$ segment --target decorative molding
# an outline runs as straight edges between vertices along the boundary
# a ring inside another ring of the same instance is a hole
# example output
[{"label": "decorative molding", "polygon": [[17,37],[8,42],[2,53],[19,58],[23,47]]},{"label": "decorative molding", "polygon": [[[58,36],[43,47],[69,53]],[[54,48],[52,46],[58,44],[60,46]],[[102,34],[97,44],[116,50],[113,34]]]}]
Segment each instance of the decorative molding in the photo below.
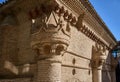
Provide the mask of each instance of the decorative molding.
[{"label": "decorative molding", "polygon": [[[85,12],[87,18],[89,15],[92,19],[89,20],[93,21],[93,20],[98,22],[102,27],[109,35],[110,37],[113,41],[111,42],[116,42],[116,40],[113,35],[107,27],[100,17],[97,13],[94,8],[89,1],[90,0],[72,0],[74,1],[70,0],[60,0],[61,2],[62,3],[68,5],[71,10],[75,10],[73,11],[78,14],[78,15],[82,13],[83,12]],[[88,18],[85,19],[88,20]]]},{"label": "decorative molding", "polygon": [[[37,7],[28,12],[29,15],[30,21],[31,19],[35,19],[37,18],[44,15],[44,14],[47,14],[48,12],[49,11],[50,14],[52,12],[54,11],[56,15],[57,14],[59,17],[63,17],[66,22],[69,22],[72,26],[75,26],[77,21],[77,20],[75,16],[74,17],[72,13],[69,13],[69,11],[68,10],[65,10],[65,8],[63,6],[60,7],[57,3],[54,7],[51,8],[51,7],[48,7],[46,6],[45,9],[43,9],[44,7],[42,7],[42,6],[45,6],[43,5],[39,8]],[[50,10],[47,9],[47,8],[50,8]],[[45,9],[47,9],[46,11]],[[46,8],[47,7],[47,8]]]},{"label": "decorative molding", "polygon": [[81,14],[78,18],[78,20],[75,26],[77,26],[75,27],[89,38],[96,42],[97,43],[103,46],[106,46],[107,49],[110,50],[110,46],[106,45],[95,33],[94,35],[94,31],[93,33],[89,28],[82,24],[82,21],[84,17],[83,17],[85,14],[83,12],[82,17],[83,18],[79,18],[81,17]]},{"label": "decorative molding", "polygon": [[37,59],[42,59],[51,57],[57,55],[55,56],[59,55],[57,56],[64,54],[64,52],[67,48],[68,47],[64,44],[54,43],[43,43],[39,45],[38,43],[34,48],[34,49],[37,53]]},{"label": "decorative molding", "polygon": [[78,57],[91,61],[91,59],[80,55],[72,52],[70,51],[65,51],[65,53],[69,53],[71,55]]},{"label": "decorative molding", "polygon": [[[110,46],[106,45],[102,40],[97,37],[99,36],[97,36],[87,27],[82,25],[85,14],[85,12],[79,15],[78,20],[76,16],[75,18],[75,15],[72,15],[74,14],[69,12],[69,11],[64,8],[64,6],[59,6],[59,4],[54,0],[52,1],[45,1],[46,4],[44,6],[44,3],[39,6],[37,6],[33,9],[32,9],[28,12],[29,16],[29,19],[34,19],[38,18],[42,16],[43,18],[43,15],[48,14],[52,11],[55,11],[53,12],[59,16],[59,17],[63,17],[66,22],[70,23],[70,25],[74,26],[80,31],[86,35],[88,37],[94,41],[102,45],[107,47],[108,50],[110,50]],[[6,3],[11,2],[11,0],[7,0],[9,1],[5,1],[7,2],[2,4],[8,4]],[[85,2],[85,4],[87,3],[89,2]],[[38,26],[35,27],[40,28]],[[84,1],[82,2],[81,0],[82,4]]]},{"label": "decorative molding", "polygon": [[[94,32],[93,32],[84,25],[84,27],[82,23],[85,15],[85,13],[80,14],[80,15],[77,20],[75,16],[74,17],[72,13],[68,13],[70,12],[68,10],[64,10],[66,9],[62,6],[60,7],[57,3],[56,6],[52,7],[52,9],[55,13],[56,14],[60,17],[63,17],[65,19],[63,20],[68,22],[73,26],[74,26],[80,31],[86,35],[88,37],[94,41],[100,44],[101,45],[106,46],[108,50],[110,49],[102,40],[101,41],[99,37],[98,39],[98,36],[95,35]],[[39,13],[38,14],[39,11],[43,12],[44,11],[40,11],[43,10],[40,8],[41,10],[39,10],[36,6],[36,8],[32,10],[34,12],[29,11],[32,13],[29,13],[29,15],[31,19],[35,19],[36,18],[40,16],[38,15]],[[35,26],[38,28],[40,27]],[[42,13],[44,14],[46,13]]]},{"label": "decorative molding", "polygon": [[[99,24],[100,23],[100,24],[109,34],[115,42],[116,41],[112,34],[108,29],[102,20],[100,19],[99,15],[95,11],[90,2],[87,0],[87,1],[81,0],[79,1],[79,0],[77,0],[74,2],[75,4],[74,5],[70,5],[70,4],[72,4],[73,1],[70,0],[69,2],[68,0],[60,0],[60,2],[63,2],[65,4],[69,5],[71,9],[75,8],[75,11],[77,11],[77,14],[80,14],[80,9],[81,11],[86,13],[86,11],[82,11],[81,8],[78,7],[84,7],[84,10],[87,10],[89,12],[89,14],[91,14],[93,16],[93,18],[95,18],[95,20],[97,20]],[[44,13],[46,13],[52,10],[55,10],[55,7],[59,5],[57,2],[55,2],[55,0],[53,0],[52,1],[50,0],[48,1],[48,0],[45,0],[46,5],[44,5],[43,4],[42,5],[41,4],[35,8],[34,9],[31,9],[31,11],[28,12],[29,13],[29,17],[31,19],[32,18],[40,17],[42,13],[44,14]],[[70,14],[70,13],[69,14],[67,10],[63,10],[66,9],[64,7],[58,7],[59,15],[60,13],[64,13],[64,17],[69,19],[68,20],[70,20],[70,22],[72,25],[76,25],[76,22],[77,20],[75,16],[73,16],[73,14]],[[7,1],[3,2],[3,4],[1,4],[1,6],[5,6],[11,4],[11,2],[17,2],[16,0],[7,0]],[[107,45],[102,40],[98,42],[103,44],[102,45],[104,45],[107,46],[108,50],[110,49],[109,45]],[[19,12],[17,11],[18,9],[15,10],[15,12]],[[85,33],[87,33],[88,35],[87,36],[89,36],[89,33],[86,32]],[[68,18],[68,15],[69,15],[69,18]],[[96,40],[96,38],[93,39]],[[9,6],[6,7],[8,8]],[[40,11],[43,10],[42,12]],[[4,10],[4,8],[2,10]],[[42,9],[43,7],[44,9]],[[82,6],[79,5],[82,5]],[[14,4],[16,4],[14,3]],[[68,4],[68,3],[70,3]],[[44,10],[45,9],[45,11]],[[79,11],[78,11],[79,10]],[[44,11],[44,12],[43,12]],[[98,40],[98,39],[97,39]],[[96,41],[95,41],[96,42]]]},{"label": "decorative molding", "polygon": [[75,16],[74,17],[72,13],[68,13],[70,12],[68,10],[64,10],[66,9],[62,6],[63,7],[56,6],[55,9],[56,14],[58,14],[58,16],[63,16],[64,20],[68,22],[73,26],[76,25],[77,20]]},{"label": "decorative molding", "polygon": [[67,67],[79,69],[90,70],[92,69],[90,68],[84,67],[73,65],[66,64],[62,64],[62,66]]}]

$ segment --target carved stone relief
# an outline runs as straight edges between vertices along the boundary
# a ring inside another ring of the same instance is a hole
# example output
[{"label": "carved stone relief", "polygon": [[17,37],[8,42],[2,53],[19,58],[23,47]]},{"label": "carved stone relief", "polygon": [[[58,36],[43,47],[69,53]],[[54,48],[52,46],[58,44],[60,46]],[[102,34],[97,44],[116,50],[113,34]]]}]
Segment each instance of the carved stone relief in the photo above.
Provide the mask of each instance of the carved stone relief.
[{"label": "carved stone relief", "polygon": [[[65,51],[70,42],[71,30],[71,26],[75,24],[76,20],[75,16],[74,18],[71,12],[69,15],[69,12],[66,10],[65,10],[63,6],[59,7],[58,3],[54,8],[50,9],[50,12],[48,9],[46,10],[41,9],[42,12],[46,12],[49,11],[49,13],[45,13],[39,17],[38,17],[34,19],[32,19],[33,21],[32,28],[31,32],[32,30],[31,36],[32,36],[31,40],[31,44],[32,48],[36,50],[39,55],[43,54],[45,55],[49,54],[50,57],[50,54],[55,55],[53,54],[59,55],[63,53],[63,51]],[[43,4],[41,8],[45,7],[44,6]]]}]

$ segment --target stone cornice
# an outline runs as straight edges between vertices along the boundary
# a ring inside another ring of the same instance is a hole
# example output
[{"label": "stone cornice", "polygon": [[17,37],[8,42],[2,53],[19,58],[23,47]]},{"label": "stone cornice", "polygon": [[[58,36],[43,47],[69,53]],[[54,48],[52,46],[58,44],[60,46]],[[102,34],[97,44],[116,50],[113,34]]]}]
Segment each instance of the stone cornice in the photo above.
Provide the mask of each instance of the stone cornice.
[{"label": "stone cornice", "polygon": [[[84,12],[86,15],[86,17],[89,17],[89,21],[93,21],[92,22],[93,25],[96,21],[102,28],[101,29],[105,30],[105,33],[108,33],[108,36],[105,36],[112,41],[110,42],[113,43],[113,46],[117,44],[115,44],[116,42],[116,40],[113,35],[109,30],[105,24],[101,19],[92,6],[88,0],[72,0],[74,1],[70,0],[60,0],[60,2],[65,3],[63,4],[70,6],[68,7],[72,9],[70,10],[73,10],[77,15],[77,16],[82,13]],[[98,29],[98,28],[99,27],[95,28]],[[88,18],[85,20],[86,21]],[[98,31],[97,29],[96,32]],[[99,35],[102,37],[100,34]],[[86,7],[87,6],[89,7]]]},{"label": "stone cornice", "polygon": [[[108,34],[107,38],[113,41],[111,41],[113,44],[114,46],[116,41],[115,39],[111,32],[109,31],[107,27],[104,23],[100,18],[98,14],[97,14],[92,6],[88,0],[56,0],[56,1],[61,3],[64,4],[59,6],[63,6],[70,7],[67,9],[70,9],[73,13],[71,15],[68,13],[62,11],[64,11],[62,7],[58,9],[61,9],[58,11],[61,11],[57,14],[62,13],[64,13],[64,16],[66,13],[66,17],[71,19],[70,20],[72,19],[74,21],[71,21],[71,24],[76,27],[75,24],[77,22],[76,18],[78,17],[79,18],[78,16],[83,14],[84,11],[85,15],[86,13],[88,17],[92,17],[88,19],[91,20],[95,19],[95,20],[91,22],[94,23],[94,21],[98,22],[98,24],[100,24],[105,31],[105,32],[109,33]],[[101,40],[101,39],[99,38],[103,36],[98,37],[93,31],[88,28],[88,26],[83,26],[81,25],[79,29],[79,27],[76,28],[83,33],[91,39],[100,44],[107,47],[108,49],[109,47],[109,45],[108,45]],[[8,2],[3,4],[5,5],[3,6],[1,6],[0,11],[0,13],[12,6],[16,3],[16,0],[13,0],[9,2],[9,5]],[[21,0],[21,4],[22,2],[24,0]],[[81,21],[82,22],[83,18]],[[36,6],[38,6],[37,4]],[[80,25],[81,24],[82,24],[81,22]]]},{"label": "stone cornice", "polygon": [[109,34],[112,38],[112,39],[116,41],[115,37],[113,35],[104,22],[101,18],[97,13],[93,6],[92,5],[88,0],[80,0],[81,2],[85,7],[86,9],[87,7],[87,9],[91,14],[98,22]]},{"label": "stone cornice", "polygon": [[[82,13],[78,16],[80,17],[76,16],[77,19],[78,17],[77,22],[76,20],[76,25],[73,26],[76,27],[78,31],[80,31],[84,34],[89,38],[95,42],[103,46],[105,46],[109,51],[111,49],[109,45],[104,42],[96,33],[95,31],[94,33],[94,31],[90,29],[91,28],[87,26],[82,24],[85,16],[87,14],[83,12],[84,13]],[[74,15],[75,15],[75,13],[71,13]],[[69,9],[69,8],[68,7],[68,9]]]},{"label": "stone cornice", "polygon": [[[104,43],[95,33],[86,26],[84,25],[85,26],[82,25],[83,19],[85,14],[83,13],[79,15],[81,16],[79,16],[77,21],[77,17],[75,17],[73,13],[71,13],[62,6],[59,6],[59,5],[55,7],[55,13],[59,15],[58,16],[62,15],[65,21],[71,22],[70,23],[70,24],[78,29],[78,31],[80,31],[84,34],[89,38],[96,42],[97,43],[103,46],[104,46],[109,50],[110,49],[109,46]],[[36,13],[36,16],[35,14],[35,10],[37,9],[34,9],[34,12],[30,11],[32,13],[29,13],[30,18],[29,16],[29,18],[33,19],[34,18],[39,17],[39,14],[38,17]],[[35,16],[34,16],[33,15],[34,13]],[[38,11],[40,11],[39,9]]]},{"label": "stone cornice", "polygon": [[105,47],[109,50],[111,49],[110,46],[109,46],[104,42],[102,41],[104,40],[102,40],[91,30],[86,26],[84,25],[85,26],[76,27],[80,29],[77,29],[82,32],[84,34],[89,38],[95,42]]},{"label": "stone cornice", "polygon": [[116,40],[113,35],[107,27],[105,23],[104,24],[104,20],[103,22],[102,20],[95,10],[94,8],[88,0],[83,1],[85,0],[80,0],[82,3],[92,15],[100,24],[101,25],[103,26],[105,30],[109,33],[114,40]]}]

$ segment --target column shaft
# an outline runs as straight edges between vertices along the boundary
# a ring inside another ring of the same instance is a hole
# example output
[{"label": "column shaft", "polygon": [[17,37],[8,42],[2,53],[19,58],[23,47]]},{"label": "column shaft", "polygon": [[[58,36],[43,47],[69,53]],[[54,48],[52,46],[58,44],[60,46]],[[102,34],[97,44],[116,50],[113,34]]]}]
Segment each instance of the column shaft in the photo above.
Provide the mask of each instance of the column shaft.
[{"label": "column shaft", "polygon": [[102,70],[95,68],[93,68],[93,82],[102,82]]},{"label": "column shaft", "polygon": [[37,82],[61,82],[61,62],[55,61],[55,59],[53,58],[48,58],[50,59],[40,60],[37,62],[38,67],[37,74]]}]

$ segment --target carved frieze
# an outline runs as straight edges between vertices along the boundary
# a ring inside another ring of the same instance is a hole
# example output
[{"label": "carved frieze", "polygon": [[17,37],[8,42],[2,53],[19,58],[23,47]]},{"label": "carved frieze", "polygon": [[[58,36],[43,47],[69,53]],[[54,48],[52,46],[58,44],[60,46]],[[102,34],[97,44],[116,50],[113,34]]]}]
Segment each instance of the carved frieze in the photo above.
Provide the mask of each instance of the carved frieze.
[{"label": "carved frieze", "polygon": [[[50,43],[55,44],[63,44],[67,46],[69,45],[70,40],[70,36],[71,28],[72,26],[77,28],[77,29],[83,33],[88,37],[100,45],[104,46],[108,49],[109,48],[102,40],[98,38],[98,36],[87,27],[81,23],[83,23],[83,18],[84,20],[85,13],[80,14],[80,17],[79,15],[78,19],[73,15],[75,14],[73,14],[63,6],[61,6],[56,2],[54,0],[52,1],[44,1],[48,4],[42,4],[41,3],[40,8],[36,8],[29,12],[29,17],[30,15],[31,20],[33,20],[31,32],[32,37],[31,41],[31,45],[33,48],[37,48],[34,46],[38,45],[42,45],[47,43],[52,44]],[[53,5],[54,3],[54,7]]]}]

